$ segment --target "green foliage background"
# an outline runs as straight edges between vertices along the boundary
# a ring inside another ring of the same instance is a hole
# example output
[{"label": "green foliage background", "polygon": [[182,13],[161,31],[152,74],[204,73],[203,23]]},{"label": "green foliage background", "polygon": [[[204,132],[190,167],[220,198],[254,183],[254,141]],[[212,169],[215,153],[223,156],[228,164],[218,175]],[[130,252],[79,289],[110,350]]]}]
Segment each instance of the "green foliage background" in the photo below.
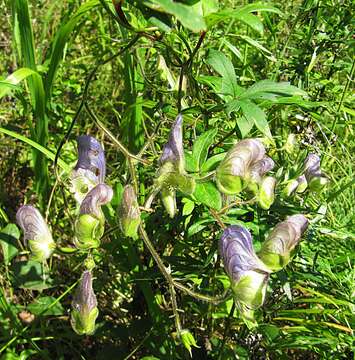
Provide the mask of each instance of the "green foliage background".
[{"label": "green foliage background", "polygon": [[[330,179],[330,184],[322,193],[276,201],[269,211],[263,211],[254,204],[244,203],[221,212],[226,200],[220,197],[212,182],[202,183],[194,197],[178,196],[179,213],[172,221],[165,212],[158,197],[154,204],[154,212],[142,214],[149,236],[166,263],[170,264],[173,276],[197,291],[213,295],[221,294],[229,285],[216,250],[221,232],[216,215],[226,224],[243,223],[253,231],[255,248],[259,247],[269,230],[287,215],[297,212],[308,214],[315,220],[302,243],[294,260],[285,270],[273,276],[265,305],[258,313],[259,328],[249,331],[236,312],[231,313],[232,299],[217,306],[202,302],[182,293],[177,293],[183,327],[191,331],[199,347],[191,351],[195,359],[348,359],[353,356],[354,296],[354,111],[353,107],[354,43],[353,2],[347,1],[314,0],[253,3],[234,1],[124,1],[117,13],[110,1],[3,0],[0,4],[2,19],[0,26],[0,167],[2,174],[0,181],[0,359],[36,358],[51,359],[182,359],[190,356],[174,336],[174,325],[167,285],[142,241],[124,238],[117,228],[117,209],[123,185],[131,181],[126,159],[115,139],[151,163],[136,166],[139,183],[139,203],[144,204],[156,174],[158,160],[174,119],[181,109],[184,117],[184,142],[187,171],[202,177],[221,160],[221,154],[242,137],[266,136],[273,139],[271,150],[281,184],[284,173],[296,173],[308,151],[321,154],[323,170]],[[115,191],[114,199],[104,212],[109,226],[102,247],[95,255],[96,262],[94,286],[100,309],[97,330],[92,337],[80,337],[73,333],[68,320],[72,291],[82,271],[83,256],[58,253],[46,266],[29,260],[14,222],[17,208],[25,202],[34,204],[47,214],[55,240],[62,248],[71,247],[76,206],[68,188],[67,174],[76,161],[75,136],[88,133],[105,144],[109,183]],[[282,149],[290,133],[296,134],[300,145],[290,156]],[[58,176],[60,180],[49,208],[48,199]],[[61,157],[55,170],[53,164],[56,155]]]}]

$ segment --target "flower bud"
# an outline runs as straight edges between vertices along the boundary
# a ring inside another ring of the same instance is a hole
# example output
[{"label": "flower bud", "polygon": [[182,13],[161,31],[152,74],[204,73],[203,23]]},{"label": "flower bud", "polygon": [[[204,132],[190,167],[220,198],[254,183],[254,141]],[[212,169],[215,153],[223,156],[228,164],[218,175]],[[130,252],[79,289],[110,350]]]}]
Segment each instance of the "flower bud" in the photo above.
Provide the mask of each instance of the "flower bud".
[{"label": "flower bud", "polygon": [[320,159],[318,155],[312,153],[307,156],[307,157],[304,162],[304,173],[308,183],[309,189],[312,191],[318,192],[327,184],[328,180],[322,173],[321,171],[320,164]]},{"label": "flower bud", "polygon": [[99,312],[97,306],[97,300],[93,290],[92,283],[92,275],[90,271],[84,271],[80,282],[78,286],[74,297],[72,301],[71,322],[72,327],[75,332],[80,335],[84,335],[85,334],[90,335],[94,333],[95,329],[95,322]]},{"label": "flower bud", "polygon": [[302,235],[308,227],[308,221],[306,217],[300,214],[298,215],[293,215],[287,218],[287,220],[280,223],[276,226],[262,245],[260,252],[258,254],[260,258],[271,271],[275,272],[280,270],[288,264],[295,248],[298,244]]},{"label": "flower bud", "polygon": [[122,196],[122,200],[118,209],[119,219],[121,230],[125,236],[135,238],[137,235],[138,227],[141,221],[140,216],[140,212],[139,207],[134,189],[131,185],[125,185]]},{"label": "flower bud", "polygon": [[231,286],[234,293],[235,300],[244,318],[252,321],[253,310],[259,307],[263,304],[265,297],[268,279],[268,275],[270,271],[256,255],[253,247],[251,234],[247,229],[241,226],[232,225],[226,228],[221,237],[219,246],[221,257],[223,261],[225,270],[231,281]]},{"label": "flower bud", "polygon": [[163,187],[161,193],[162,201],[165,208],[171,218],[173,218],[175,215],[177,211],[176,198],[176,192],[168,187]]},{"label": "flower bud", "polygon": [[101,206],[110,202],[113,195],[112,189],[107,184],[100,184],[95,187],[87,194],[80,207],[80,213],[75,225],[75,245],[80,249],[86,250],[92,248],[97,248],[100,244],[100,240],[104,232],[104,225],[105,219],[101,209]]},{"label": "flower bud", "polygon": [[195,347],[198,348],[196,341],[193,336],[191,332],[187,329],[184,329],[180,331],[180,337],[181,341],[184,346],[189,352],[191,357],[192,357],[191,347]]},{"label": "flower bud", "polygon": [[176,189],[186,194],[193,194],[195,187],[195,182],[194,178],[188,175],[185,170],[185,160],[182,140],[183,138],[183,129],[182,124],[183,120],[181,114],[179,114],[176,119],[175,123],[174,123],[167,143],[163,149],[163,153],[159,161],[160,166],[156,182],[156,187],[161,188],[162,196],[162,200],[165,207],[170,216],[173,217],[176,212]]},{"label": "flower bud", "polygon": [[181,174],[185,172],[185,162],[183,146],[182,142],[183,138],[183,129],[182,125],[183,123],[183,119],[181,114],[179,114],[176,119],[171,130],[168,142],[166,144],[163,149],[163,153],[159,160],[161,166],[167,163],[173,164],[175,171]]},{"label": "flower bud", "polygon": [[106,165],[104,151],[100,143],[95,138],[84,135],[77,138],[78,150],[78,160],[76,165],[71,174],[71,191],[73,192],[76,199],[80,204],[90,190],[98,184],[104,182],[106,170]]},{"label": "flower bud", "polygon": [[41,262],[49,258],[52,254],[55,248],[55,242],[54,242],[50,231],[45,221],[39,211],[35,208],[29,205],[24,205],[19,208],[16,215],[17,222],[24,232],[24,239],[25,243],[29,246],[33,260]]},{"label": "flower bud", "polygon": [[265,153],[265,149],[262,143],[257,139],[247,139],[239,142],[229,150],[224,158],[216,170],[216,179],[217,185],[220,191],[228,195],[232,195],[237,194],[244,189],[246,185],[245,181],[251,169],[251,167],[264,158]]},{"label": "flower bud", "polygon": [[284,146],[285,151],[289,154],[291,154],[296,151],[298,146],[297,141],[296,135],[291,133],[291,134],[288,135],[286,142]]},{"label": "flower bud", "polygon": [[288,197],[292,195],[296,192],[298,193],[302,193],[306,190],[308,185],[305,175],[301,175],[296,179],[291,180],[287,182],[286,186],[283,190],[282,192],[284,197]]},{"label": "flower bud", "polygon": [[273,177],[265,177],[261,182],[259,191],[258,200],[259,204],[263,209],[268,210],[273,203],[275,198],[275,196],[274,191],[275,193],[276,179]]}]

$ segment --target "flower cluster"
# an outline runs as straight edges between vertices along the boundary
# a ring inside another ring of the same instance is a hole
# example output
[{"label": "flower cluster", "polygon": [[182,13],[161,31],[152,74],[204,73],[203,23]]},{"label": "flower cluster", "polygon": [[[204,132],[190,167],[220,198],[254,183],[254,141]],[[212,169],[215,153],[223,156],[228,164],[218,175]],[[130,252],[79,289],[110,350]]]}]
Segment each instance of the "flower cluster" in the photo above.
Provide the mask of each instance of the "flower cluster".
[{"label": "flower cluster", "polygon": [[243,317],[249,325],[253,320],[253,311],[264,303],[269,274],[280,270],[287,265],[291,258],[295,249],[308,225],[308,220],[302,215],[294,215],[289,217],[286,221],[282,222],[277,225],[263,244],[260,253],[256,254],[253,247],[251,234],[247,229],[241,226],[230,226],[224,230],[219,245],[221,257],[223,261],[225,270],[229,276],[235,300]]}]

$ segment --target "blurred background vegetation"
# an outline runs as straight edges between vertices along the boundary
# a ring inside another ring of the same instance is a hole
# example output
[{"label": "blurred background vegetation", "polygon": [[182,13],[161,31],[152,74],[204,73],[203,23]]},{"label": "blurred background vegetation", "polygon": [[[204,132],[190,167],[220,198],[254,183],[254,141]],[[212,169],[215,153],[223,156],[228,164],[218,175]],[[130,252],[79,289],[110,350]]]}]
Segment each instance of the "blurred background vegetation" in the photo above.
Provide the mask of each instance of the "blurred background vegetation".
[{"label": "blurred background vegetation", "polygon": [[[315,220],[302,243],[295,259],[285,270],[272,276],[266,303],[258,313],[259,327],[251,332],[240,319],[237,312],[231,313],[232,299],[217,306],[202,302],[181,293],[177,294],[183,327],[191,331],[199,347],[192,350],[192,357],[198,359],[347,359],[353,358],[354,294],[354,107],[354,3],[350,1],[313,0],[252,3],[245,1],[116,1],[116,10],[109,1],[2,0],[0,4],[2,19],[0,23],[0,226],[0,359],[42,359],[185,359],[190,355],[176,340],[167,285],[141,240],[131,241],[115,230],[117,219],[116,211],[123,185],[130,181],[127,163],[114,140],[119,139],[133,153],[142,153],[153,165],[138,165],[139,203],[143,205],[153,183],[161,150],[167,139],[172,123],[180,110],[184,116],[184,146],[187,153],[187,168],[193,171],[191,149],[197,138],[208,130],[217,129],[210,144],[209,157],[225,151],[239,138],[273,134],[272,156],[279,171],[291,172],[301,164],[306,152],[316,152],[322,157],[322,169],[330,179],[330,185],[319,194],[276,201],[268,212],[250,204],[238,206],[220,214],[224,224],[242,222],[253,231],[256,249],[274,224],[296,211],[308,214]],[[75,164],[76,152],[75,137],[81,134],[90,134],[104,143],[108,169],[108,182],[116,191],[111,206],[105,209],[109,233],[96,255],[95,284],[100,312],[94,336],[80,337],[72,331],[68,318],[73,285],[82,272],[83,256],[57,254],[47,266],[28,261],[15,221],[16,210],[23,203],[34,203],[47,215],[56,241],[62,246],[71,246],[76,205],[68,189],[67,170]],[[143,213],[146,229],[158,251],[171,267],[173,275],[200,292],[219,295],[229,284],[216,253],[221,231],[210,209],[213,197],[196,201],[188,197],[178,196],[179,214],[171,221],[157,198],[153,213]],[[237,107],[225,93],[231,87],[239,97],[261,80],[269,80],[271,84],[286,81],[300,90],[273,90],[247,99],[256,112]],[[299,145],[291,155],[281,150],[290,134],[295,134]],[[63,165],[54,170],[53,159],[59,148]],[[48,201],[58,175],[60,179],[49,208]]]}]

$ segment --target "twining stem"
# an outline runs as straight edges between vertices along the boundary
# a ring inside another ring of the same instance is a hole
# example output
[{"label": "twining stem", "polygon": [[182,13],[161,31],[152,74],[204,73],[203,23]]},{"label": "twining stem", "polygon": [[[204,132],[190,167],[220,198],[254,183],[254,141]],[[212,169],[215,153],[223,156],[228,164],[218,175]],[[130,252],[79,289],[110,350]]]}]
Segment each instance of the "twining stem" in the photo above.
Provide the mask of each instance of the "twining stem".
[{"label": "twining stem", "polygon": [[87,103],[86,101],[85,104],[85,108],[91,117],[99,128],[104,131],[104,132],[116,145],[126,158],[130,158],[142,163],[146,165],[150,165],[150,162],[135,155],[129,152],[129,151],[104,125],[97,117],[90,108]]},{"label": "twining stem", "polygon": [[173,286],[191,296],[199,300],[213,303],[218,304],[226,300],[229,296],[229,289],[221,296],[214,297],[198,293],[194,291],[183,285],[174,279],[170,273],[170,269],[166,268],[163,262],[150,240],[143,226],[144,225],[139,225],[139,231],[141,236],[145,244],[152,255],[158,267],[162,274],[168,282],[169,286]]}]

